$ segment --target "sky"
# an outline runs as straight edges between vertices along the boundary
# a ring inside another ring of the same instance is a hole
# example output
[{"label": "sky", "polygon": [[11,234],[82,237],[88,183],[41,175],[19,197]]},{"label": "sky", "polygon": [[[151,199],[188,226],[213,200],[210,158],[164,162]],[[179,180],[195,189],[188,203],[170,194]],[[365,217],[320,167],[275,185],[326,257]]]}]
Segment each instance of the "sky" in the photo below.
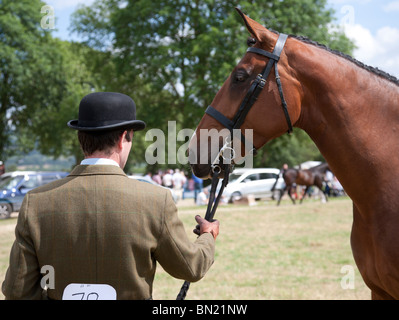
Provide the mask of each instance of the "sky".
[{"label": "sky", "polygon": [[[328,0],[328,6],[335,9],[336,24],[343,28],[348,37],[353,40],[358,48],[354,52],[353,57],[368,65],[379,68],[399,78],[399,0]],[[44,0],[48,5],[52,6],[56,17],[55,24],[54,36],[67,40],[80,41],[76,34],[70,34],[69,29],[69,17],[79,4],[91,5],[95,0]]]}]

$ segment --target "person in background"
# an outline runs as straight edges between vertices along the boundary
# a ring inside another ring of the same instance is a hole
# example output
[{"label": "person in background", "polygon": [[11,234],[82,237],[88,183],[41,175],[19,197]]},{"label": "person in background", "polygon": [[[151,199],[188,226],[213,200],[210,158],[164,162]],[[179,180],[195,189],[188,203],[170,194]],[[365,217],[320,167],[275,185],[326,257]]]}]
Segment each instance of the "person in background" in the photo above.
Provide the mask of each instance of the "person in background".
[{"label": "person in background", "polygon": [[172,176],[173,189],[177,197],[177,201],[181,200],[183,196],[183,188],[186,181],[187,180],[183,173],[178,169],[177,168]]},{"label": "person in background", "polygon": [[172,177],[173,171],[172,169],[167,169],[163,177],[162,178],[162,182],[163,186],[164,186],[168,188],[173,188],[173,181]]},{"label": "person in background", "polygon": [[193,172],[192,174],[192,178],[194,182],[194,202],[197,203],[197,198],[198,194],[202,191],[203,185],[203,180],[195,176]]},{"label": "person in background", "polygon": [[4,174],[5,172],[5,166],[3,162],[4,161],[0,161],[0,176]]},{"label": "person in background", "polygon": [[157,184],[162,185],[162,182],[161,173],[159,170],[157,173],[153,175],[152,180],[157,183]]},{"label": "person in background", "polygon": [[146,175],[145,174],[143,178],[149,181],[150,181],[154,180],[152,178],[152,173],[151,172],[147,172]]},{"label": "person in background", "polygon": [[199,206],[207,205],[208,203],[208,196],[209,192],[207,188],[203,188],[201,192],[197,195],[196,204]]}]

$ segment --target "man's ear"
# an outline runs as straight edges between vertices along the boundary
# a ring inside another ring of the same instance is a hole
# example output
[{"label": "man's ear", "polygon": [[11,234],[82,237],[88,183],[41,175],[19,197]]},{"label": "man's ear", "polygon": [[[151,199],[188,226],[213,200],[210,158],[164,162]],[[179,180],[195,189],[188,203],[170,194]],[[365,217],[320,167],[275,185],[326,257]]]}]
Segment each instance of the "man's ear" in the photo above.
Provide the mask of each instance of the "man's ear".
[{"label": "man's ear", "polygon": [[121,150],[123,146],[123,144],[126,138],[126,134],[127,134],[129,133],[125,130],[119,138],[118,140],[118,144],[117,144],[119,149]]},{"label": "man's ear", "polygon": [[275,42],[277,41],[278,37],[277,35],[270,31],[259,23],[245,15],[239,8],[235,8],[240,15],[244,22],[247,29],[251,34],[261,45],[265,50],[271,50],[274,46]]}]

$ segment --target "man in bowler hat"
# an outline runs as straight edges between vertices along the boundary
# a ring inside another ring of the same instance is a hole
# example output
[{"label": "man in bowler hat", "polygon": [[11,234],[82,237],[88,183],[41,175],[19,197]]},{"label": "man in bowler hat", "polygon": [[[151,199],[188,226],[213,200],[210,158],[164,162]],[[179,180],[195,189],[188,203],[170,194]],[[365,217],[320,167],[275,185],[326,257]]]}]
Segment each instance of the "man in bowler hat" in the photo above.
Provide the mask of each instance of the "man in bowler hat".
[{"label": "man in bowler hat", "polygon": [[194,217],[199,225],[200,235],[194,242],[190,241],[179,218],[170,190],[128,178],[123,171],[132,145],[133,133],[145,129],[145,122],[136,119],[136,105],[130,97],[119,93],[100,92],[86,95],[80,103],[78,120],[70,120],[67,126],[78,131],[78,138],[85,156],[84,160],[65,178],[34,189],[25,196],[19,215],[15,232],[16,238],[11,250],[10,263],[1,289],[7,299],[70,299],[78,297],[83,299],[111,297],[118,299],[152,299],[152,288],[157,262],[173,277],[193,282],[200,280],[213,263],[216,238],[219,232],[219,225],[217,221],[211,223],[198,216]]}]

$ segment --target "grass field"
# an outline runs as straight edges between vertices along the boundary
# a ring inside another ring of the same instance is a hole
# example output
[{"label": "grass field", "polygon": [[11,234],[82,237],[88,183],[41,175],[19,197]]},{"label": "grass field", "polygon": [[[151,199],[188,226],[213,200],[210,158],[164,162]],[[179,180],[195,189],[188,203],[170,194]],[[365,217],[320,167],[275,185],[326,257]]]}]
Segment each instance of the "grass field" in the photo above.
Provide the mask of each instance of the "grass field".
[{"label": "grass field", "polygon": [[[349,198],[331,199],[325,204],[315,200],[307,200],[301,205],[294,206],[287,201],[277,208],[274,202],[258,202],[256,206],[221,205],[215,215],[221,224],[219,236],[217,240],[215,263],[204,278],[200,282],[192,283],[186,299],[194,300],[201,299],[205,300],[234,299],[246,300],[273,299],[277,300],[304,299],[338,300],[342,299],[355,300],[370,299],[370,291],[364,284],[353,260],[350,245],[350,232],[352,224],[352,203]],[[183,281],[172,278],[158,265],[154,286],[153,298],[172,300],[176,298]],[[16,217],[8,220],[0,221],[0,281],[3,281],[8,263],[10,249],[13,241]],[[196,224],[194,218],[196,214],[204,215],[205,208],[192,206],[193,200],[186,200],[178,204],[180,216],[192,241],[197,237],[191,231]],[[348,270],[354,270],[353,289],[342,289],[341,279],[348,274],[343,267],[350,266]]]}]

